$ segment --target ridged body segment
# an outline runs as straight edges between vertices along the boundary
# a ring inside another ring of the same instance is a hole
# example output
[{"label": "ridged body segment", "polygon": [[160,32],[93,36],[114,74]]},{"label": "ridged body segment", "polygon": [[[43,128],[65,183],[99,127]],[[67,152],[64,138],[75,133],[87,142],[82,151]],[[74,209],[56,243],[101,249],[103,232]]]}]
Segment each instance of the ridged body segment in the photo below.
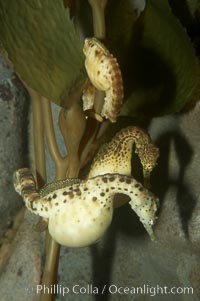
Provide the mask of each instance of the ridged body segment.
[{"label": "ridged body segment", "polygon": [[52,237],[60,244],[70,247],[80,247],[87,246],[94,243],[100,239],[105,232],[112,221],[113,207],[113,200],[116,193],[123,193],[129,197],[131,206],[138,216],[152,239],[154,238],[152,227],[156,219],[157,201],[156,197],[133,178],[118,174],[106,174],[91,178],[87,180],[82,180],[78,183],[64,184],[65,181],[57,182],[58,190],[54,182],[54,191],[47,189],[47,195],[43,189],[41,194],[37,192],[35,182],[31,173],[26,167],[15,172],[13,181],[16,190],[23,198],[28,209],[34,213],[49,219],[49,231]]},{"label": "ridged body segment", "polygon": [[113,173],[117,173],[126,175],[131,176],[131,160],[132,156],[133,144],[135,144],[135,151],[138,155],[144,171],[151,172],[155,166],[159,155],[159,149],[155,146],[150,137],[146,132],[139,128],[135,126],[129,126],[116,134],[112,140],[101,149],[95,157],[89,173],[89,177],[94,177],[94,176],[103,174],[108,172]]},{"label": "ridged body segment", "polygon": [[[86,58],[85,61],[85,65],[87,72],[89,78],[93,86],[97,89],[105,92],[105,102],[102,109],[101,115],[106,118],[108,118],[111,122],[115,122],[118,115],[122,106],[123,96],[123,84],[121,72],[117,61],[101,42],[94,38],[86,39],[83,50]],[[89,94],[85,91],[86,98],[83,94],[83,98],[84,102],[88,102],[87,98]],[[89,103],[94,102],[94,101],[89,100]]]}]

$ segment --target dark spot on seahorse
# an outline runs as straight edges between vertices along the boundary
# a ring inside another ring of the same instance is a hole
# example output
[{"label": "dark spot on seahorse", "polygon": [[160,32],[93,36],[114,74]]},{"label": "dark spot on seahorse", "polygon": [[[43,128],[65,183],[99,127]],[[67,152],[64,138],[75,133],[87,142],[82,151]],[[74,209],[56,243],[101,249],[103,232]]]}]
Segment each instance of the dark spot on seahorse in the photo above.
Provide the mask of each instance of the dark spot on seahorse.
[{"label": "dark spot on seahorse", "polygon": [[34,204],[35,203],[30,201],[30,206],[33,211],[38,211],[36,210],[38,209],[33,207]]},{"label": "dark spot on seahorse", "polygon": [[99,51],[97,50],[95,50],[95,56],[98,56],[99,55]]},{"label": "dark spot on seahorse", "polygon": [[121,182],[125,182],[126,179],[123,177],[122,177],[118,180]]},{"label": "dark spot on seahorse", "polygon": [[141,185],[137,183],[136,185],[135,183],[135,188],[137,188]]},{"label": "dark spot on seahorse", "polygon": [[74,194],[72,193],[70,193],[69,196],[70,199],[74,198]]},{"label": "dark spot on seahorse", "polygon": [[58,196],[54,193],[53,195],[53,199],[56,199],[57,197]]},{"label": "dark spot on seahorse", "polygon": [[113,176],[111,176],[109,180],[111,181],[109,182],[111,182],[115,181],[115,177]]},{"label": "dark spot on seahorse", "polygon": [[97,200],[97,197],[93,197],[92,200],[95,201]]},{"label": "dark spot on seahorse", "polygon": [[131,179],[130,178],[126,178],[126,183],[129,184],[131,183]]},{"label": "dark spot on seahorse", "polygon": [[68,202],[67,201],[66,198],[63,202],[64,203]]},{"label": "dark spot on seahorse", "polygon": [[31,193],[35,192],[35,188],[31,185],[27,185],[27,187],[25,184],[24,188],[23,186],[21,190],[23,194],[27,193]]},{"label": "dark spot on seahorse", "polygon": [[65,196],[68,194],[67,191],[64,191],[63,194]]},{"label": "dark spot on seahorse", "polygon": [[57,202],[54,204],[57,206],[60,204]]},{"label": "dark spot on seahorse", "polygon": [[102,192],[101,191],[100,196],[104,197],[106,195],[104,194],[106,193]]},{"label": "dark spot on seahorse", "polygon": [[102,180],[105,184],[106,183],[108,182],[108,179],[105,177],[103,177]]}]

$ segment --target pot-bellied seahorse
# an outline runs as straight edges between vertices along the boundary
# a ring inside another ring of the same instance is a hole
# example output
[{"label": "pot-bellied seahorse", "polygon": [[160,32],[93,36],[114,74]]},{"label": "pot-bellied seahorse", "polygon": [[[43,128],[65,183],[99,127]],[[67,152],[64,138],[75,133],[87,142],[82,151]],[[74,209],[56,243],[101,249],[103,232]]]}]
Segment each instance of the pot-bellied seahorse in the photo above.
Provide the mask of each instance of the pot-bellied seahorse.
[{"label": "pot-bellied seahorse", "polygon": [[117,61],[109,51],[100,41],[95,38],[87,38],[84,44],[83,51],[86,57],[85,61],[85,65],[88,76],[90,81],[86,87],[83,94],[83,98],[84,110],[92,109],[94,102],[95,92],[95,88],[102,91],[105,91],[105,101],[100,115],[103,117],[108,118],[111,122],[115,122],[118,115],[122,106],[123,96],[123,84],[121,72]]},{"label": "pot-bellied seahorse", "polygon": [[[86,180],[76,179],[69,179],[57,181],[46,185],[38,192],[34,178],[30,170],[26,168],[21,169],[15,172],[13,180],[15,189],[23,198],[28,209],[34,213],[49,220],[49,231],[52,237],[60,244],[70,247],[78,247],[87,246],[94,243],[100,239],[112,221],[115,195],[120,193],[128,196],[131,207],[136,213],[152,239],[154,239],[154,235],[152,227],[156,220],[156,214],[158,203],[157,197],[145,188],[140,183],[130,176],[130,162],[132,151],[132,145],[135,141],[137,150],[144,167],[154,167],[156,158],[148,158],[146,151],[144,151],[151,142],[149,136],[142,131],[134,127],[130,127],[117,134],[104,150],[100,152],[94,160],[89,176]],[[136,140],[143,136],[144,146]],[[146,155],[141,157],[142,153]]]}]

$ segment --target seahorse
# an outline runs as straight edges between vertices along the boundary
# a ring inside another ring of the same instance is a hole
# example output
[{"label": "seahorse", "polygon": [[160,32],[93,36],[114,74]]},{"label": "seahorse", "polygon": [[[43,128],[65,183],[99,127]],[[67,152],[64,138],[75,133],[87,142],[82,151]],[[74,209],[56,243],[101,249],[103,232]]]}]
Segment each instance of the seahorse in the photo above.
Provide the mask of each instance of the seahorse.
[{"label": "seahorse", "polygon": [[118,62],[104,45],[99,41],[95,38],[87,38],[85,41],[83,51],[86,57],[85,61],[85,65],[87,73],[92,85],[88,84],[83,94],[84,109],[92,109],[94,102],[95,88],[102,91],[105,91],[105,102],[102,109],[101,116],[108,118],[111,122],[115,122],[118,115],[122,106],[123,96],[123,84],[122,77]]},{"label": "seahorse", "polygon": [[26,168],[22,168],[14,173],[13,180],[15,190],[22,196],[27,207],[33,213],[49,219],[49,231],[52,237],[60,244],[70,247],[80,247],[87,246],[96,242],[100,239],[107,229],[112,221],[113,209],[113,200],[116,193],[123,193],[130,197],[130,204],[132,208],[138,216],[152,239],[154,239],[154,235],[152,227],[156,219],[156,213],[158,201],[156,197],[133,178],[125,175],[115,174],[106,174],[97,176],[86,180],[72,179],[62,180],[49,184],[40,191],[36,191],[36,186],[34,178],[30,170]]},{"label": "seahorse", "polygon": [[155,146],[150,137],[147,133],[138,127],[134,126],[129,126],[117,133],[112,140],[108,143],[98,152],[93,161],[88,177],[92,177],[106,173],[117,173],[126,175],[131,176],[131,169],[132,147],[135,142],[135,151],[138,155],[143,168],[143,172],[144,176],[149,175],[155,166],[159,155],[159,149]]}]

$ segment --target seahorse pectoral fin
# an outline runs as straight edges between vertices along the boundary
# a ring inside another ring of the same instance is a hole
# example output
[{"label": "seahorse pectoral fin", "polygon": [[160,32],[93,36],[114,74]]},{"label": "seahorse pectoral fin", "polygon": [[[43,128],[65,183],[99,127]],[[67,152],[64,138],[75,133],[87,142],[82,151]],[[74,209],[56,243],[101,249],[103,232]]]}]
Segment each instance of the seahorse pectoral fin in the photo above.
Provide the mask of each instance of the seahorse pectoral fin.
[{"label": "seahorse pectoral fin", "polygon": [[83,103],[83,111],[91,110],[94,106],[95,95],[96,93],[96,89],[92,84],[89,79],[87,82],[87,83],[84,88],[83,91],[82,99]]}]

